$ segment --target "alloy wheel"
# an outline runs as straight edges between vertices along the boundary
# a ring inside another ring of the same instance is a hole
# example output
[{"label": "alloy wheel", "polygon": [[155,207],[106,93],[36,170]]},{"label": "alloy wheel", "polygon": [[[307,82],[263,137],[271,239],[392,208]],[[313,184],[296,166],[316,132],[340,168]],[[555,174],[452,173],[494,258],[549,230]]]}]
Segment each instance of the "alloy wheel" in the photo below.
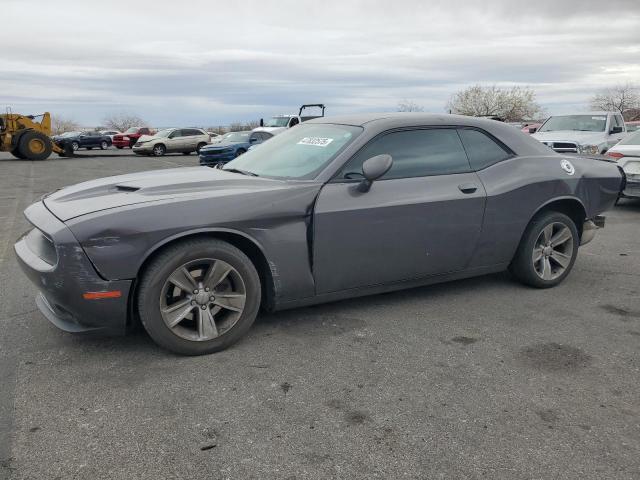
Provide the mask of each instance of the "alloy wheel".
[{"label": "alloy wheel", "polygon": [[534,270],[539,277],[544,280],[553,280],[563,275],[566,270],[570,266],[573,255],[574,244],[572,231],[564,224],[559,222],[555,222],[547,225],[543,228],[536,240],[532,254],[532,259]]},{"label": "alloy wheel", "polygon": [[244,282],[238,271],[228,263],[218,259],[206,258],[191,261],[177,268],[166,280],[161,291],[159,302],[160,312],[165,325],[177,336],[192,341],[206,341],[223,335],[235,325],[243,314],[246,298],[246,291]]}]

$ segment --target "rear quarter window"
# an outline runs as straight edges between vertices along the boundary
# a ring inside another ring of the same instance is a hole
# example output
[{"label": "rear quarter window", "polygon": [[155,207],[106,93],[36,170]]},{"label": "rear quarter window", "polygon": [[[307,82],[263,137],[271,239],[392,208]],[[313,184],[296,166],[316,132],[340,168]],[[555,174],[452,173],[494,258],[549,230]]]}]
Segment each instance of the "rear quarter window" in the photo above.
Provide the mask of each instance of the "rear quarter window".
[{"label": "rear quarter window", "polygon": [[491,137],[483,132],[479,130],[467,128],[460,128],[458,131],[473,170],[480,170],[514,156],[510,152]]}]

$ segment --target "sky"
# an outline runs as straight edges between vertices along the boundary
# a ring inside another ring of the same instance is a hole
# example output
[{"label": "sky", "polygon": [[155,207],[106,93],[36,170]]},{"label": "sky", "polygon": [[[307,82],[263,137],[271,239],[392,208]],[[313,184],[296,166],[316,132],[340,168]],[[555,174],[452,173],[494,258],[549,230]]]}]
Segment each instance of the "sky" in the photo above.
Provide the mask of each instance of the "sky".
[{"label": "sky", "polygon": [[326,103],[327,115],[372,111],[396,111],[398,103],[408,99],[430,112],[444,112],[447,100],[455,92],[471,85],[528,86],[535,90],[538,101],[550,114],[588,109],[589,98],[598,90],[615,84],[640,81],[640,0],[554,0],[516,1],[338,0],[182,1],[0,0],[0,108],[7,106],[22,114],[48,111],[86,126],[99,125],[108,114],[136,114],[155,126],[212,126],[247,121],[282,113],[295,113],[301,103]]}]

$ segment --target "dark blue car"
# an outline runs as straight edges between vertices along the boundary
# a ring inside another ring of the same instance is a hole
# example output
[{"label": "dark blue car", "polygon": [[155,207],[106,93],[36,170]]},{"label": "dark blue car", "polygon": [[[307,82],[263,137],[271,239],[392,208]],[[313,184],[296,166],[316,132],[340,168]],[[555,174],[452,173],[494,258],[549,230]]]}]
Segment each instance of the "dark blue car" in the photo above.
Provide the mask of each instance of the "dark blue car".
[{"label": "dark blue car", "polygon": [[81,148],[91,149],[93,148],[108,149],[112,144],[111,137],[96,131],[84,131],[80,132],[68,132],[52,137],[53,141],[59,146],[63,148],[68,148],[74,151],[76,151]]},{"label": "dark blue car", "polygon": [[199,157],[200,165],[211,166],[219,166],[223,165],[246,152],[250,148],[263,142],[274,136],[266,132],[238,131],[225,134],[219,142],[211,144],[201,148],[199,152]]}]

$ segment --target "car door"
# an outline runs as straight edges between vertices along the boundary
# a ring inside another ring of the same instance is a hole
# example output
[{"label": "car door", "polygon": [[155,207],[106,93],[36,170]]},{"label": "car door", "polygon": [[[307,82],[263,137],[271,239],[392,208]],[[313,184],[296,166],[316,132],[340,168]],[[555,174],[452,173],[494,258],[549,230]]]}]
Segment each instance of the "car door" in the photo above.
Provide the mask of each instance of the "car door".
[{"label": "car door", "polygon": [[[624,120],[621,115],[611,115],[611,123],[609,131],[608,146],[611,147],[615,145],[626,135],[625,128]],[[621,131],[613,132],[614,127],[616,127]]]},{"label": "car door", "polygon": [[193,151],[197,148],[197,143],[201,134],[198,130],[192,129],[185,129],[183,131],[182,151]]},{"label": "car door", "polygon": [[[322,188],[316,203],[313,221],[313,268],[318,294],[381,284],[463,270],[470,261],[481,230],[486,193],[478,177],[471,169],[456,128],[429,128],[388,132],[373,139],[349,160],[333,180]],[[375,181],[368,192],[362,193],[357,190],[364,160],[380,154],[390,154],[394,165],[381,179]]]},{"label": "car door", "polygon": [[184,140],[183,133],[184,130],[176,129],[168,136],[166,144],[167,150],[169,152],[174,152],[179,151],[183,149]]}]

